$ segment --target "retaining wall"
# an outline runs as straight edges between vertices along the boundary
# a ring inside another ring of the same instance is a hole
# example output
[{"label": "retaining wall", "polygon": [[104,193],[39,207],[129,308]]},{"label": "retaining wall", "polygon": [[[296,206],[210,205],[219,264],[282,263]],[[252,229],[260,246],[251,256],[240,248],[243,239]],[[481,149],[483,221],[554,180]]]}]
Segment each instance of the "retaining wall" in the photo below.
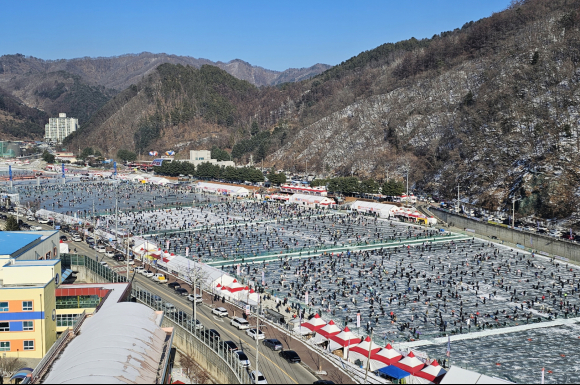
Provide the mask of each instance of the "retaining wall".
[{"label": "retaining wall", "polygon": [[474,230],[477,234],[489,237],[494,236],[501,240],[515,244],[521,248],[538,251],[545,255],[560,257],[559,259],[569,260],[577,262],[580,262],[580,245],[562,241],[547,236],[514,230],[500,226],[478,221],[451,213],[432,207],[430,209],[433,214],[451,226],[463,229]]}]

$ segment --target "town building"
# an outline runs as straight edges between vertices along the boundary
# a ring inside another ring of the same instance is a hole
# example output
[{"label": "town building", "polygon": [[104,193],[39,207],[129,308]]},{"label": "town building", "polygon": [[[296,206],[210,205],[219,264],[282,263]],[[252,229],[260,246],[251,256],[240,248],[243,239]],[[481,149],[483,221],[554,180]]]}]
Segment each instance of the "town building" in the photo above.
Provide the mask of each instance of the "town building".
[{"label": "town building", "polygon": [[190,160],[184,160],[191,163],[196,166],[203,163],[209,163],[214,164],[225,167],[230,166],[235,167],[235,163],[232,161],[220,161],[211,158],[211,151],[205,150],[190,150]]},{"label": "town building", "polygon": [[59,113],[59,118],[50,118],[48,123],[45,126],[45,141],[50,142],[62,143],[65,138],[74,132],[78,130],[79,126],[78,123],[78,119],[74,118],[67,117],[65,113]]}]

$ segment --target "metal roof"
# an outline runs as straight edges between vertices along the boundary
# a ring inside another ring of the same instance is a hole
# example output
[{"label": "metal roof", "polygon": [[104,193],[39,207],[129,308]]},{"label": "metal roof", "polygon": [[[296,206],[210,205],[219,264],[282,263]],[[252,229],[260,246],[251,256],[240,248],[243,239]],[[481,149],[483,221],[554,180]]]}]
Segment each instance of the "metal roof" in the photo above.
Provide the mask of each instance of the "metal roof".
[{"label": "metal roof", "polygon": [[86,320],[80,330],[80,334],[69,343],[58,360],[53,364],[50,372],[42,383],[79,384],[122,384],[126,383],[145,384],[156,383],[162,360],[166,347],[167,333],[159,326],[163,315],[143,305],[129,302],[123,302],[104,308]]},{"label": "metal roof", "polygon": [[41,238],[41,235],[37,234],[33,234],[20,232],[0,232],[0,255],[10,255],[32,243]]}]

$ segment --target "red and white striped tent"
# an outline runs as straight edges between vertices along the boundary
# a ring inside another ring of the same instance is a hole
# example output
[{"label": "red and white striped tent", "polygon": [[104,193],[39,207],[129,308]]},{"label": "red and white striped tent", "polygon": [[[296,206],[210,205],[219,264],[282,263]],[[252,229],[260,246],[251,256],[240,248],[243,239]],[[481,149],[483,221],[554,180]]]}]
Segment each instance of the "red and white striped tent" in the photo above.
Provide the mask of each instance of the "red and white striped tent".
[{"label": "red and white striped tent", "polygon": [[393,364],[395,366],[413,375],[421,371],[426,365],[413,354],[412,350],[406,357],[399,361]]},{"label": "red and white striped tent", "polygon": [[239,283],[235,278],[232,283],[226,286],[225,285],[225,290],[229,291],[231,293],[237,293],[235,292],[243,291],[245,287]]},{"label": "red and white striped tent", "polygon": [[364,341],[353,347],[348,350],[350,350],[349,355],[349,360],[353,362],[359,359],[363,364],[363,368],[366,368],[366,364],[369,356],[369,349],[370,351],[370,355],[377,353],[381,350],[380,346],[371,341],[370,336],[367,336]]},{"label": "red and white striped tent", "polygon": [[331,336],[339,334],[341,330],[331,319],[325,326],[317,331],[315,336],[309,342],[316,344],[319,344],[327,341]]},{"label": "red and white striped tent", "polygon": [[392,348],[391,344],[387,344],[386,347],[375,353],[371,355],[370,366],[370,370],[374,371],[393,364],[401,360],[403,357],[399,352]]},{"label": "red and white striped tent", "polygon": [[434,382],[437,378],[442,376],[448,373],[438,364],[437,360],[433,360],[430,365],[425,368],[419,372],[415,374],[416,377],[420,377],[432,382]]},{"label": "red and white striped tent", "polygon": [[348,347],[359,344],[362,340],[352,333],[348,327],[344,327],[346,328],[340,333],[329,338],[330,342],[330,352],[341,348]]},{"label": "red and white striped tent", "polygon": [[325,326],[326,322],[321,318],[319,314],[316,314],[312,319],[299,325],[294,328],[294,332],[303,335],[309,334],[313,332],[317,332],[317,331]]}]

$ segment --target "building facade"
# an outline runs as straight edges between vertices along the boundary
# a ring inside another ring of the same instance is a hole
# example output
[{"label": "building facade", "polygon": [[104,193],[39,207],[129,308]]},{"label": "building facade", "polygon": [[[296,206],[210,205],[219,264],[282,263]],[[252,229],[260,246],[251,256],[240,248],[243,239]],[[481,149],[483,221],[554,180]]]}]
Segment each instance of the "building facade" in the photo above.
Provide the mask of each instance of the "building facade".
[{"label": "building facade", "polygon": [[74,132],[78,129],[78,119],[74,118],[70,118],[66,117],[66,113],[59,113],[59,118],[50,118],[49,123],[45,125],[45,141],[50,141],[60,143],[69,135]]},{"label": "building facade", "polygon": [[62,282],[63,274],[60,263],[58,231],[39,231],[37,232],[0,232],[0,354],[10,357],[31,358],[42,358],[57,339],[56,323],[56,290]]}]

